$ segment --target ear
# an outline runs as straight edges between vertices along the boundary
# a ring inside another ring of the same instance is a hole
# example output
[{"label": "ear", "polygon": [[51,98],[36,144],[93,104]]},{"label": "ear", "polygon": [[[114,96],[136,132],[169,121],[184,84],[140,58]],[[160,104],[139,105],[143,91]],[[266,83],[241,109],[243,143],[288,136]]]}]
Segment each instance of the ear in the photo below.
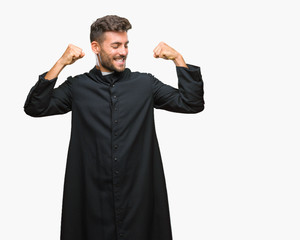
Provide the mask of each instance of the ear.
[{"label": "ear", "polygon": [[93,41],[92,43],[91,41],[91,47],[92,51],[96,54],[100,53],[101,48],[99,43],[97,41]]}]

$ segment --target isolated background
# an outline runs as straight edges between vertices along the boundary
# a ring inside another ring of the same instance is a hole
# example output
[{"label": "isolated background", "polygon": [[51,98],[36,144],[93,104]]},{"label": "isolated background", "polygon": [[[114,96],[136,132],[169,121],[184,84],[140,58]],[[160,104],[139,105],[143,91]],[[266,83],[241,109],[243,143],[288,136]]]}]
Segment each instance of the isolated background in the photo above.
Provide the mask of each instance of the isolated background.
[{"label": "isolated background", "polygon": [[115,14],[126,17],[132,22],[133,29],[129,31],[129,56],[127,65],[132,71],[150,72],[167,84],[177,87],[174,63],[152,57],[152,50],[160,41],[164,41],[179,51],[188,63],[201,66],[205,87],[206,108],[203,113],[192,115],[177,114],[159,110],[155,110],[156,126],[162,154],[168,190],[174,240],[190,239],[209,240],[233,240],[300,239],[300,163],[299,142],[300,138],[299,89],[300,74],[299,69],[299,27],[300,17],[297,1],[268,1],[264,0],[240,1],[170,1],[57,1],[19,1],[2,2],[0,7],[1,41],[1,91],[0,98],[1,116],[0,187],[1,191],[0,218],[0,239],[7,240],[23,239],[38,240],[54,240],[59,238],[63,183],[70,129],[70,114],[37,119],[24,115],[23,105],[30,89],[38,79],[38,75],[50,69],[66,48],[68,44],[72,43],[84,49],[86,56],[62,72],[58,84],[62,83],[67,77],[89,71],[95,65],[95,58],[90,49],[89,36],[90,24],[99,17],[109,14]]}]

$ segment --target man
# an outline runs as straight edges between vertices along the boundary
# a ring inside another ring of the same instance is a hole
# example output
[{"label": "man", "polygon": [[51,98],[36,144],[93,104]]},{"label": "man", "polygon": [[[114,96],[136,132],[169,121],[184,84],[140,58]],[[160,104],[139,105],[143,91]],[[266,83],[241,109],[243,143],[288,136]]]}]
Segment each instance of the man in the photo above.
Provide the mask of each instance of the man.
[{"label": "man", "polygon": [[97,19],[92,25],[90,37],[92,51],[97,55],[97,65],[87,73],[69,78],[57,88],[53,89],[58,76],[64,67],[73,63],[84,56],[82,49],[70,44],[62,56],[56,63],[51,70],[41,75],[35,86],[31,89],[24,106],[25,111],[29,116],[39,117],[66,113],[72,110],[72,129],[65,176],[61,226],[61,240],[113,240],[117,239],[136,240],[168,240],[172,239],[167,193],[161,157],[155,131],[154,116],[154,108],[183,113],[196,113],[204,110],[203,89],[203,83],[199,67],[186,64],[182,56],[168,45],[162,42],[154,49],[154,57],[171,60],[175,63],[179,82],[177,89],[163,83],[150,74],[132,72],[125,67],[128,50],[128,43],[127,32],[132,26],[127,19],[112,15]]}]

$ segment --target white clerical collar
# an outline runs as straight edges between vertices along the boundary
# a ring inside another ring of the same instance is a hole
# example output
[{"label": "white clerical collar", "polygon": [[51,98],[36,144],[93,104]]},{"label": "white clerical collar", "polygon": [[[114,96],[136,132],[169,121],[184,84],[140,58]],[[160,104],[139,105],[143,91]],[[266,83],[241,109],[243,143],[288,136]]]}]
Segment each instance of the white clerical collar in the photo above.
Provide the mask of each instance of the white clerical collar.
[{"label": "white clerical collar", "polygon": [[110,72],[102,72],[103,77],[104,76],[109,75],[115,72],[112,72],[114,71]]}]

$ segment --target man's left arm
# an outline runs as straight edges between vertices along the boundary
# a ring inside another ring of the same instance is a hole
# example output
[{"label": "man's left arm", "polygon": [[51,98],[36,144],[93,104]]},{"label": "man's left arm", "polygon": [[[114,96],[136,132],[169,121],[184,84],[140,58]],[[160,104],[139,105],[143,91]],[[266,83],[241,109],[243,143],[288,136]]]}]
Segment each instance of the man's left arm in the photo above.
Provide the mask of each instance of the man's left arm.
[{"label": "man's left arm", "polygon": [[154,49],[154,58],[162,58],[168,60],[172,60],[176,66],[176,68],[178,79],[178,89],[172,87],[168,85],[163,83],[154,77],[153,78],[153,87],[154,107],[159,109],[163,109],[174,112],[189,113],[196,113],[201,112],[204,108],[204,97],[203,84],[201,72],[199,67],[187,64],[185,62],[181,54],[166,44],[162,42]]}]

